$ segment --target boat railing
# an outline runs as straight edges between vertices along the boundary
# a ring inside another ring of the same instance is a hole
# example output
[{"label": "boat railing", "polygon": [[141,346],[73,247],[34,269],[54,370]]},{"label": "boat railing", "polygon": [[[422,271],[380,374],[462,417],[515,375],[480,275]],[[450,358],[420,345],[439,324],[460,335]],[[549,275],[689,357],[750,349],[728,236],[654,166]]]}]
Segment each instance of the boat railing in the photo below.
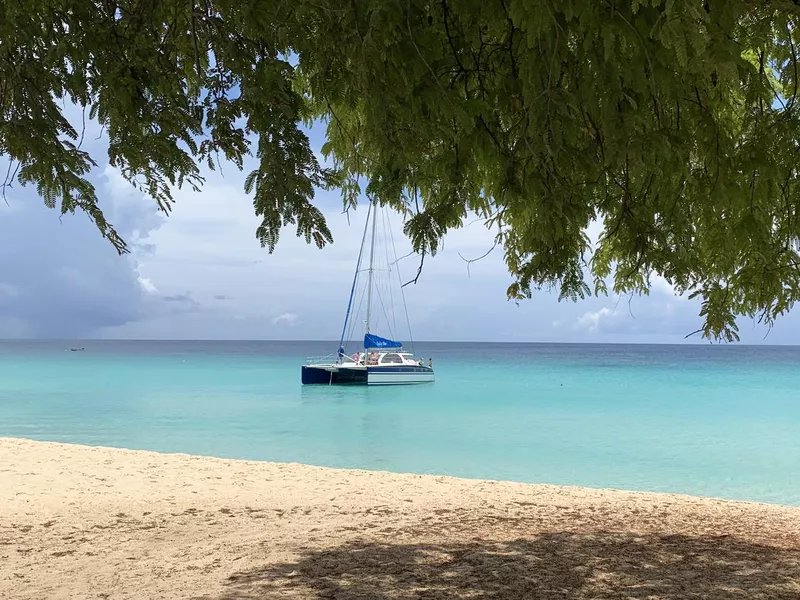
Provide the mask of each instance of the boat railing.
[{"label": "boat railing", "polygon": [[350,356],[345,356],[340,358],[336,353],[326,355],[322,356],[306,357],[306,365],[317,364],[339,364],[343,362],[353,362]]},{"label": "boat railing", "polygon": [[336,355],[328,355],[324,356],[314,356],[306,358],[305,364],[309,365],[314,364],[329,364],[334,363],[336,359]]}]

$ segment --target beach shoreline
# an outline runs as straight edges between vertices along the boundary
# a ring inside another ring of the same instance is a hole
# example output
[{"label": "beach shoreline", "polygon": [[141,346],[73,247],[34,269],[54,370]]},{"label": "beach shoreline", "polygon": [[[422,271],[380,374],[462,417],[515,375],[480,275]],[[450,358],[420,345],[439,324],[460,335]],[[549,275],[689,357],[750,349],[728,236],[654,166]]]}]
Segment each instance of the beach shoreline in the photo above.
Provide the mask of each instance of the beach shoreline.
[{"label": "beach shoreline", "polygon": [[58,447],[95,449],[136,454],[152,455],[192,460],[201,459],[213,462],[218,460],[225,465],[236,464],[261,466],[268,465],[284,468],[294,468],[327,471],[334,473],[369,474],[415,478],[433,478],[447,481],[495,485],[532,487],[557,491],[616,493],[628,495],[639,495],[649,498],[662,496],[666,498],[690,500],[706,500],[725,503],[787,508],[800,510],[800,506],[782,503],[702,495],[679,492],[636,490],[608,487],[602,487],[522,481],[481,477],[471,477],[451,475],[443,473],[416,473],[408,471],[395,471],[373,468],[335,467],[298,462],[288,462],[241,458],[229,458],[206,454],[196,454],[172,451],[158,451],[135,448],[66,442],[45,441],[21,437],[0,437],[0,453],[4,442],[30,442]]},{"label": "beach shoreline", "polygon": [[631,597],[681,598],[679,591],[693,585],[708,597],[800,598],[800,507],[670,494],[599,489],[331,468],[35,441],[0,437],[0,598],[324,598],[456,598],[479,594],[500,598],[578,598],[627,593]]}]

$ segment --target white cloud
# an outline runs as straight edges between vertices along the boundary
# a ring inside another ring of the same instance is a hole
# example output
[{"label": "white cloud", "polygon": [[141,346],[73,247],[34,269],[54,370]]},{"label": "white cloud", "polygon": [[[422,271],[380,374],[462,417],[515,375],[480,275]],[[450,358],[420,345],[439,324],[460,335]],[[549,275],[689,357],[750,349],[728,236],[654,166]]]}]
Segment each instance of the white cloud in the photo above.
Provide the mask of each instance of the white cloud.
[{"label": "white cloud", "polygon": [[282,313],[276,316],[271,320],[274,325],[284,325],[293,326],[297,323],[298,319],[298,315],[296,313],[286,312],[287,313]]},{"label": "white cloud", "polygon": [[610,309],[608,307],[604,307],[596,311],[590,311],[586,312],[578,318],[575,324],[575,328],[578,330],[584,330],[590,332],[596,332],[600,326],[602,321],[616,317],[618,313],[616,310]]},{"label": "white cloud", "polygon": [[680,299],[684,299],[683,297],[678,295],[675,289],[662,275],[654,274],[651,278],[651,290],[657,291]]},{"label": "white cloud", "polygon": [[143,291],[149,294],[157,294],[158,290],[153,283],[149,278],[143,277],[141,275],[136,278]]},{"label": "white cloud", "polygon": [[603,234],[604,224],[601,220],[593,219],[588,226],[585,231],[590,241],[590,247],[594,250],[598,243],[600,235]]}]

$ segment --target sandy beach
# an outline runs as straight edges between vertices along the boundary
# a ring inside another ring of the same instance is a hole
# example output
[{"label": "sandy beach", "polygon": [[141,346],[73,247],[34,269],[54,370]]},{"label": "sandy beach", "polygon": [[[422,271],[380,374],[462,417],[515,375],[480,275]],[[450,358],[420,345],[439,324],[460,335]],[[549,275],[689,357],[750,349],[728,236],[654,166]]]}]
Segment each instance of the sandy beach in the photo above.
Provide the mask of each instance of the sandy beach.
[{"label": "sandy beach", "polygon": [[378,600],[422,598],[571,599],[616,598],[667,599],[699,598],[800,599],[800,508],[665,495],[319,468],[301,465],[252,462],[0,438],[0,599],[106,598],[111,599],[297,599]]}]

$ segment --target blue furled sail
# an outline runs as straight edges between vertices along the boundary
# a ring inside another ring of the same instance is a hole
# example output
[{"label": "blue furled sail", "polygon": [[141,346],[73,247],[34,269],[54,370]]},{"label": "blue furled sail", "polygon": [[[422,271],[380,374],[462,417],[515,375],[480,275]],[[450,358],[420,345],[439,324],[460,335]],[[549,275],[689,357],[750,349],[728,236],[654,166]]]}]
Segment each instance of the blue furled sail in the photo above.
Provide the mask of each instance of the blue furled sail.
[{"label": "blue furled sail", "polygon": [[388,339],[372,334],[366,333],[364,339],[364,348],[367,349],[390,348],[401,348],[403,343]]}]

